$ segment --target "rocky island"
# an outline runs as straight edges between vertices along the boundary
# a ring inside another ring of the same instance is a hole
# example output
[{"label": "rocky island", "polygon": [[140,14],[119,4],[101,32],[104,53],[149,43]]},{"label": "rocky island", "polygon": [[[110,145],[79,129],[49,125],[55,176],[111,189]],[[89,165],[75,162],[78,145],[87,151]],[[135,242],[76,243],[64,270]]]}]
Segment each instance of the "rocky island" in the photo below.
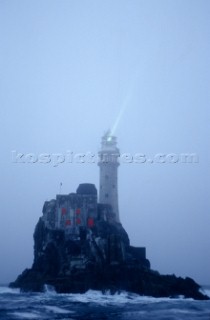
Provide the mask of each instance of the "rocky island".
[{"label": "rocky island", "polygon": [[19,288],[23,291],[44,291],[45,285],[50,285],[59,293],[83,293],[90,289],[97,290],[104,292],[108,290],[113,293],[124,290],[142,295],[157,297],[176,297],[181,295],[187,298],[192,298],[201,300],[209,298],[200,292],[200,286],[190,278],[183,278],[172,275],[162,275],[150,268],[150,263],[146,256],[146,248],[131,246],[128,235],[120,222],[118,207],[117,176],[118,159],[119,151],[116,145],[116,139],[108,132],[102,137],[102,147],[99,153],[100,180],[99,201],[98,203],[97,190],[94,184],[88,183],[80,184],[75,193],[65,195],[59,194],[54,200],[44,202],[43,214],[36,225],[34,235],[34,261],[32,267],[24,271],[9,287]]}]

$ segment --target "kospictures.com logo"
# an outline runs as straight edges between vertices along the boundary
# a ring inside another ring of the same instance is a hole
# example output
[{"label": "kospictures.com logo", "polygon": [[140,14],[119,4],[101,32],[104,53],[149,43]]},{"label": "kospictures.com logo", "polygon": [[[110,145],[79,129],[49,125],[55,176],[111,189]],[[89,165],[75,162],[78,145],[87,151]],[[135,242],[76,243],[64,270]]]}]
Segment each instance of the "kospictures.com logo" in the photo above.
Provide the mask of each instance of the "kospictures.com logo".
[{"label": "kospictures.com logo", "polygon": [[90,151],[84,152],[75,153],[72,151],[67,151],[64,153],[24,153],[14,150],[11,152],[12,156],[12,162],[18,164],[50,164],[54,167],[58,166],[65,163],[71,164],[75,163],[78,164],[82,164],[89,163],[87,164],[102,162],[115,162],[117,161],[121,164],[178,164],[176,163],[188,164],[199,163],[199,156],[195,153],[157,153],[152,156],[147,155],[143,153],[112,153],[114,154],[106,153],[100,154],[100,156],[96,153]]}]

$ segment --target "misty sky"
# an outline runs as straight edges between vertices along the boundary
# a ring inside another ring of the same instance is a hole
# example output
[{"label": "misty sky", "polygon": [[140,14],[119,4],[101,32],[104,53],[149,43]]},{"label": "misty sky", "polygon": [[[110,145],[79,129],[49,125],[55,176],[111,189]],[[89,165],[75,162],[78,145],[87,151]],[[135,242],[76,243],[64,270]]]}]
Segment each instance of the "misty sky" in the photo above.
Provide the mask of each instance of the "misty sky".
[{"label": "misty sky", "polygon": [[0,166],[1,170],[0,283],[6,283],[15,279],[17,275],[33,263],[33,233],[35,225],[41,215],[44,201],[54,198],[59,192],[59,186],[62,181],[62,193],[74,192],[81,182],[99,183],[99,169],[96,163],[63,163],[57,166],[52,163],[14,163],[13,152],[36,155],[61,153],[65,155],[69,151],[74,153],[99,152],[101,137],[105,131],[113,126],[122,109],[124,110],[116,130],[116,135],[121,153],[141,153],[152,157],[159,153],[169,154],[196,153],[199,158],[199,163],[121,163],[119,170],[119,197],[120,217],[133,245],[146,247],[151,267],[163,273],[192,277],[201,284],[210,284],[210,145],[210,0],[61,0],[0,0],[0,119],[1,151]]}]

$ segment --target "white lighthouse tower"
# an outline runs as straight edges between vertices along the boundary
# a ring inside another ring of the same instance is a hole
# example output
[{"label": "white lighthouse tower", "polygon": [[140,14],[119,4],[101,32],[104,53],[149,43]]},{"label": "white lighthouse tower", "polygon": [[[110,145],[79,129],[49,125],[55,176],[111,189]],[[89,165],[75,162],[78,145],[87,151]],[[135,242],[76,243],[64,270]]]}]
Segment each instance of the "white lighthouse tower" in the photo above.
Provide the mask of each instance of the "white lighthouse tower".
[{"label": "white lighthouse tower", "polygon": [[100,168],[100,180],[99,199],[99,203],[111,205],[116,218],[115,218],[117,222],[120,222],[119,216],[118,203],[118,177],[117,172],[119,164],[118,160],[119,154],[119,149],[117,148],[117,144],[116,137],[111,135],[112,134],[108,131],[102,138],[101,146],[101,150],[99,152],[99,160],[98,164]]}]

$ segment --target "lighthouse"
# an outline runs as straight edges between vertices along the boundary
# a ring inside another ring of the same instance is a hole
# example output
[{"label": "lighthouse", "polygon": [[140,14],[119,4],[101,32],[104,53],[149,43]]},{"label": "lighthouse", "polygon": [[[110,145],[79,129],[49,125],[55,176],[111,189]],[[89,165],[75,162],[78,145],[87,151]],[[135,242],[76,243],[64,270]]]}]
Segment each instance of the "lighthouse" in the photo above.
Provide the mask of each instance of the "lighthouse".
[{"label": "lighthouse", "polygon": [[115,218],[116,222],[120,222],[119,216],[118,201],[118,168],[119,164],[118,160],[119,156],[119,150],[117,147],[117,140],[115,136],[114,136],[108,131],[103,135],[101,143],[101,148],[99,152],[99,160],[98,164],[100,169],[99,195],[99,202],[102,204],[107,204],[111,205]]}]

